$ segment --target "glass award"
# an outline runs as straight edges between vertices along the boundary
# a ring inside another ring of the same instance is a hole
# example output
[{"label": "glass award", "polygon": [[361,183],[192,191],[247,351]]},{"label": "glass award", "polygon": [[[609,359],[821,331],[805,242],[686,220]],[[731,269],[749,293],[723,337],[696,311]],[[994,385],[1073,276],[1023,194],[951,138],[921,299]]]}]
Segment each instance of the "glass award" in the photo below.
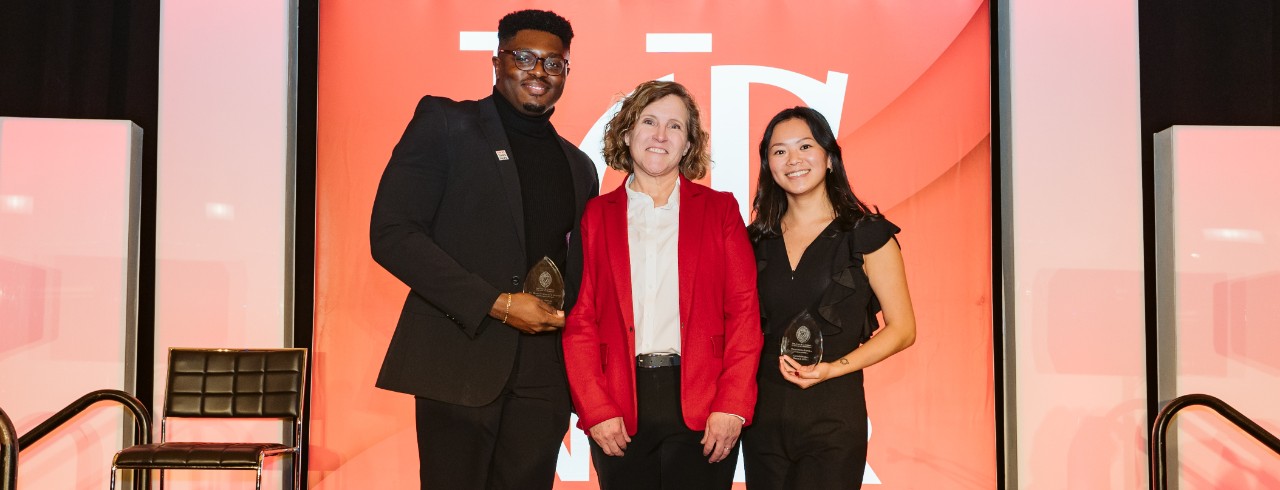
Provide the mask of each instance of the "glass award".
[{"label": "glass award", "polygon": [[791,320],[783,335],[781,342],[781,354],[789,356],[803,366],[815,365],[821,361],[823,353],[823,337],[820,326],[811,313],[806,309]]},{"label": "glass award", "polygon": [[523,291],[540,299],[557,310],[563,309],[565,297],[565,285],[563,277],[555,263],[545,255],[528,273],[524,282]]}]

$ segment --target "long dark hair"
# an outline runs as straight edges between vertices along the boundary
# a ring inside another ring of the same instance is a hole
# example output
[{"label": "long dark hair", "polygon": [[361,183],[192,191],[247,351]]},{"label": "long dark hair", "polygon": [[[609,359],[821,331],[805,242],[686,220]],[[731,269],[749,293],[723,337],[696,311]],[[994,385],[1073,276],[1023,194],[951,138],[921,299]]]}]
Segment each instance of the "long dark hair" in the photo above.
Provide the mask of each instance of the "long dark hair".
[{"label": "long dark hair", "polygon": [[842,151],[825,117],[817,111],[808,107],[798,106],[782,110],[769,122],[759,146],[760,169],[756,194],[753,202],[754,218],[747,230],[753,243],[764,238],[772,238],[782,236],[781,221],[788,207],[787,194],[773,179],[768,160],[770,141],[777,125],[788,120],[797,119],[804,121],[818,145],[824,149],[830,158],[832,171],[826,176],[824,183],[826,194],[836,214],[837,227],[843,231],[851,230],[860,220],[881,215],[856,197],[849,183],[842,156]]}]

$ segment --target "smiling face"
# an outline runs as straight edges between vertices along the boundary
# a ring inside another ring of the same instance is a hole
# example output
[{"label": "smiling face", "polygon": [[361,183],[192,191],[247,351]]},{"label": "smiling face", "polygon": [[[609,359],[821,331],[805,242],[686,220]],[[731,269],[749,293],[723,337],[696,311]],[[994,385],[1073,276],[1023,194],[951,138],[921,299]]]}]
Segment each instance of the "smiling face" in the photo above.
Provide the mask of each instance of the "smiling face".
[{"label": "smiling face", "polygon": [[776,125],[769,142],[768,153],[768,162],[770,173],[777,184],[791,197],[803,196],[813,192],[825,193],[824,183],[828,169],[832,163],[826,151],[817,143],[805,121],[797,118],[784,121]]},{"label": "smiling face", "polygon": [[[501,53],[491,59],[495,70],[497,91],[521,113],[534,116],[544,114],[553,107],[562,94],[567,72],[561,75],[547,75],[542,63],[538,61],[530,71],[520,71],[510,53]],[[559,37],[544,31],[526,29],[519,31],[509,40],[502,43],[499,48],[503,50],[525,50],[533,52],[537,57],[557,56],[568,59],[568,53]]]},{"label": "smiling face", "polygon": [[634,125],[624,136],[624,142],[628,146],[633,165],[633,171],[638,175],[642,174],[652,177],[667,177],[678,171],[680,162],[691,147],[689,140],[689,113],[682,99],[676,95],[667,95],[646,106],[640,113]]}]

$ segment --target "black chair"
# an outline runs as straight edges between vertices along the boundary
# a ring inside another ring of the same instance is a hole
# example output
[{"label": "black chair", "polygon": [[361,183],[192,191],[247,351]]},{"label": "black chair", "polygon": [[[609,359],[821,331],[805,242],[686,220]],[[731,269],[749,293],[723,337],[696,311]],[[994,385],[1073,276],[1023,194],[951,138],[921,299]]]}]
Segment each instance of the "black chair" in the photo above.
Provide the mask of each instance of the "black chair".
[{"label": "black chair", "polygon": [[[164,469],[181,469],[257,470],[256,486],[260,490],[263,461],[268,456],[292,454],[293,486],[297,490],[300,484],[301,420],[305,400],[306,348],[270,349],[195,349],[173,348],[170,352],[168,375],[160,443],[131,446],[117,453],[113,461],[110,488],[114,490],[116,470],[160,470],[160,488],[164,489]],[[167,422],[171,418],[278,418],[293,425],[293,435],[288,444],[270,443],[169,442],[166,437]]]}]

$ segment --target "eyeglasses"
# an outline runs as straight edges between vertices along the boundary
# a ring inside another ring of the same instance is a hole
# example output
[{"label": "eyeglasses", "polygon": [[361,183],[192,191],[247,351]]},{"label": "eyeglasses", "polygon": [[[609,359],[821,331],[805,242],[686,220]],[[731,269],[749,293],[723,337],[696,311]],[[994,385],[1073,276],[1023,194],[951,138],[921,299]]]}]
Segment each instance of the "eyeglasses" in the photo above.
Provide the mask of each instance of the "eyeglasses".
[{"label": "eyeglasses", "polygon": [[543,70],[549,75],[557,76],[567,73],[569,61],[559,56],[539,57],[533,52],[528,50],[511,50],[499,49],[498,53],[502,53],[511,54],[517,68],[523,71],[528,71],[533,70],[538,62],[542,62]]}]

